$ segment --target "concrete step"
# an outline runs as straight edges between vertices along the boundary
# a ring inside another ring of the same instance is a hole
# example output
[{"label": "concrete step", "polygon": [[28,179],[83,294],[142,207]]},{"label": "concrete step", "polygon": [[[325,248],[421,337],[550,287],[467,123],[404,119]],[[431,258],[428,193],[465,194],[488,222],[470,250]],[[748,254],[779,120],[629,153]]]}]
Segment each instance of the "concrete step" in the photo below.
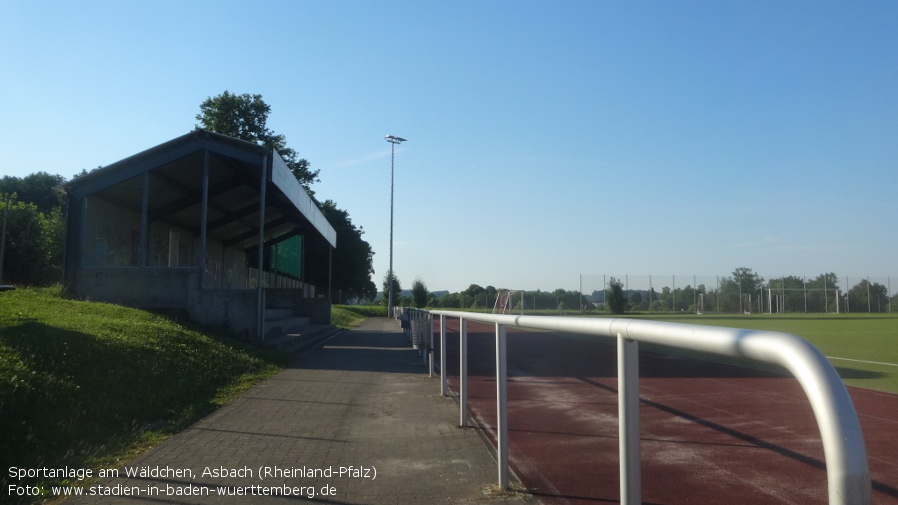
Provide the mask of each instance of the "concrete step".
[{"label": "concrete step", "polygon": [[265,315],[265,320],[274,320],[287,318],[292,317],[294,313],[293,309],[287,308],[266,308],[264,313]]},{"label": "concrete step", "polygon": [[290,316],[271,319],[268,318],[268,311],[266,311],[266,319],[263,324],[263,335],[281,334],[296,331],[311,324],[311,318],[307,317],[292,316],[292,311]]},{"label": "concrete step", "polygon": [[325,339],[341,331],[331,324],[308,324],[294,330],[275,334],[267,335],[264,344],[266,347],[287,352],[299,352],[307,349],[315,345]]}]

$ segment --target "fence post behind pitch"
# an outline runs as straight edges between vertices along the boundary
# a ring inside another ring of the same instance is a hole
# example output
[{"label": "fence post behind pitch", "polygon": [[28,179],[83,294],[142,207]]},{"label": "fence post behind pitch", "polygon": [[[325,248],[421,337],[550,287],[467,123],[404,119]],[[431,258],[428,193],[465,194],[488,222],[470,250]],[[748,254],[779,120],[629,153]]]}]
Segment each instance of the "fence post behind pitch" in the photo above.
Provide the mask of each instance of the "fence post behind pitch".
[{"label": "fence post behind pitch", "polygon": [[508,448],[507,389],[507,361],[506,326],[496,322],[496,371],[497,393],[497,455],[499,487],[503,489],[508,489]]},{"label": "fence post behind pitch", "polygon": [[467,374],[467,320],[463,318],[459,318],[460,336],[460,362],[459,395],[460,419],[460,427],[465,428],[467,427]]},{"label": "fence post behind pitch", "polygon": [[620,477],[620,505],[636,505],[641,504],[641,469],[640,436],[639,399],[639,364],[638,341],[626,339],[618,332],[617,337],[618,365],[619,425]]}]

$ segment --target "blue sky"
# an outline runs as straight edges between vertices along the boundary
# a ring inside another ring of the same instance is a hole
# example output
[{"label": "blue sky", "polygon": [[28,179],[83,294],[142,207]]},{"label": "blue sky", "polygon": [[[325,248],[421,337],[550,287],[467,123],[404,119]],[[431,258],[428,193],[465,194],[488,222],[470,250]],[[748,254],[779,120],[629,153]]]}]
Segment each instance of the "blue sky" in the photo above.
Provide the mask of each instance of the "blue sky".
[{"label": "blue sky", "polygon": [[577,289],[580,274],[677,274],[726,275],[743,265],[768,278],[783,275],[893,276],[898,287],[898,5],[894,2],[556,2],[154,1],[0,2],[0,174],[22,176],[39,170],[71,177],[82,169],[106,165],[192,130],[201,101],[222,92],[261,94],[272,110],[268,125],[321,172],[316,195],[346,208],[375,251],[375,282],[380,285],[389,260],[390,133],[409,139],[396,150],[394,269],[405,288],[418,276],[432,289],[462,290],[472,283],[522,289]]}]

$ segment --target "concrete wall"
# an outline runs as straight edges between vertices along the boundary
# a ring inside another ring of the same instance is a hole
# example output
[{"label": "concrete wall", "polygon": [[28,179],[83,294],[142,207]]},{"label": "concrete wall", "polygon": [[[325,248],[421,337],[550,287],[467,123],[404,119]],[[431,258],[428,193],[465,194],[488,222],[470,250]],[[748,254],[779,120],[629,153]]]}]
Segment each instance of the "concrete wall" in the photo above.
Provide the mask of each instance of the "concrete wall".
[{"label": "concrete wall", "polygon": [[284,308],[293,310],[296,315],[310,317],[313,324],[329,324],[331,321],[331,304],[329,299],[325,298],[307,298],[302,296],[302,291],[294,289],[278,289],[270,288],[265,290],[266,307],[275,309]]},{"label": "concrete wall", "polygon": [[[242,250],[231,248],[224,248],[221,242],[209,239],[207,245],[205,264],[206,272],[205,288],[247,288],[247,276],[246,253]],[[194,246],[198,251],[200,247],[200,240],[198,236],[194,241]]]},{"label": "concrete wall", "polygon": [[[255,338],[257,334],[258,315],[258,291],[254,289],[198,289],[198,274],[195,268],[82,267],[78,272],[75,284],[66,291],[79,298],[156,310],[184,310],[191,320],[204,325],[225,328],[242,338]],[[331,304],[327,298],[306,298],[300,289],[270,289],[265,289],[265,307],[293,309],[295,315],[309,317],[314,324],[326,324],[331,322]]]},{"label": "concrete wall", "polygon": [[77,270],[75,284],[68,287],[67,291],[79,298],[131,306],[158,309],[188,309],[188,284],[196,275],[196,268],[142,268],[106,266],[108,267],[83,267]]},{"label": "concrete wall", "polygon": [[139,241],[139,213],[96,197],[87,198],[86,205],[87,209],[86,220],[83,225],[82,250],[82,265],[87,267],[96,266],[137,266],[137,248]]},{"label": "concrete wall", "polygon": [[144,268],[122,267],[85,267],[80,269],[76,284],[69,287],[68,292],[79,298],[155,310],[181,310],[186,312],[191,321],[210,326],[223,327],[242,337],[254,337],[256,333],[257,319],[258,291],[253,289],[198,289],[198,276],[196,268]]},{"label": "concrete wall", "polygon": [[253,339],[257,338],[258,328],[258,291],[253,289],[194,289],[189,292],[188,310],[191,320],[207,326],[224,327],[239,337]]}]

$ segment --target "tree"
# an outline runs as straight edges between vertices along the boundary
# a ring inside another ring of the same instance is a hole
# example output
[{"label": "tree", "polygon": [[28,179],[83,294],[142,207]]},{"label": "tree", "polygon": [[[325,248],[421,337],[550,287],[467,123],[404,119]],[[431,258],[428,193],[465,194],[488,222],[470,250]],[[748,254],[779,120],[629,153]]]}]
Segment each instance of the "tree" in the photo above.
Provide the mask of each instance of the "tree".
[{"label": "tree", "polygon": [[[565,307],[581,307],[581,295],[579,291],[566,291],[562,287],[551,292],[547,292],[539,290],[522,293],[525,300],[525,305],[529,310],[552,309],[556,309],[563,303]],[[595,295],[599,293],[599,300],[603,299],[600,292],[594,292],[593,295],[594,302],[596,300]]]},{"label": "tree", "polygon": [[369,243],[361,238],[365,231],[361,227],[357,227],[353,224],[347,211],[338,208],[335,202],[327,199],[320,207],[323,214],[337,233],[337,241],[338,247],[334,249],[331,281],[335,296],[339,293],[343,299],[374,299],[377,291],[376,286],[371,278],[374,272],[372,263],[374,254]]},{"label": "tree", "polygon": [[608,284],[608,298],[606,302],[609,309],[612,314],[624,314],[627,309],[627,298],[624,292],[624,286],[622,282],[614,277],[611,277]]},{"label": "tree", "polygon": [[439,306],[442,308],[461,308],[461,301],[459,293],[451,293],[444,296],[439,299]]},{"label": "tree", "polygon": [[662,311],[673,311],[674,306],[675,302],[672,289],[668,286],[664,286],[658,299]]},{"label": "tree", "polygon": [[871,284],[870,289],[871,310],[874,312],[889,312],[888,302],[889,298],[888,286],[875,282]]},{"label": "tree", "polygon": [[629,299],[631,307],[637,310],[645,310],[642,308],[643,300],[642,293],[638,291],[634,291],[629,294]]},{"label": "tree", "polygon": [[733,279],[739,286],[739,293],[754,293],[760,291],[763,287],[764,278],[753,272],[752,269],[744,267],[739,267],[734,270],[733,275]]},{"label": "tree", "polygon": [[488,285],[485,289],[484,296],[485,294],[485,307],[489,307],[491,303],[494,304],[498,295],[498,289],[491,285]]},{"label": "tree", "polygon": [[846,310],[852,312],[883,312],[887,310],[888,291],[886,286],[878,283],[871,283],[866,279],[862,279],[859,283],[849,289],[847,294],[848,300],[848,304]]},{"label": "tree", "polygon": [[829,273],[821,274],[806,283],[808,290],[808,311],[813,312],[836,312],[838,300],[838,279],[835,273]]},{"label": "tree", "polygon": [[232,94],[226,90],[218,96],[208,98],[200,104],[200,112],[195,119],[201,123],[197,126],[214,132],[259,144],[277,151],[293,174],[310,195],[314,194],[310,185],[318,181],[319,170],[312,171],[309,163],[306,159],[298,158],[296,151],[287,147],[285,135],[276,134],[267,127],[267,120],[271,110],[270,106],[264,102],[259,94]]},{"label": "tree", "polygon": [[695,312],[696,290],[690,285],[688,285],[684,288],[676,288],[673,293],[674,310],[682,311]]},{"label": "tree", "polygon": [[[384,275],[383,284],[383,294],[382,305],[387,306],[389,302],[389,278],[390,274],[388,273]],[[392,278],[394,301],[394,305],[397,305],[396,301],[400,295],[402,290],[400,282],[394,271]]]},{"label": "tree", "polygon": [[477,284],[470,284],[468,288],[464,292],[466,296],[475,297],[485,292],[484,288]]},{"label": "tree", "polygon": [[27,203],[33,203],[40,212],[48,216],[64,205],[64,197],[62,193],[54,190],[54,188],[65,182],[65,178],[59,175],[52,175],[46,172],[36,172],[21,178],[10,176],[4,176],[0,181],[0,194],[17,194],[17,201]]},{"label": "tree", "polygon": [[803,278],[791,275],[774,278],[768,280],[768,293],[774,297],[773,304],[773,309],[782,312],[806,312],[806,299],[805,283]]},{"label": "tree", "polygon": [[6,218],[6,233],[2,269],[2,281],[27,285],[48,285],[61,280],[64,231],[60,209],[58,208],[46,215],[39,210],[36,203],[6,200],[10,196],[0,194],[0,223]]},{"label": "tree", "polygon": [[412,286],[412,303],[417,308],[423,308],[427,305],[428,297],[427,285],[418,277],[416,277]]},{"label": "tree", "polygon": [[347,211],[339,209],[331,199],[321,203],[316,200],[310,186],[318,180],[319,170],[311,171],[308,160],[298,158],[296,151],[288,147],[284,135],[276,134],[266,126],[271,109],[258,94],[233,94],[225,90],[221,95],[208,98],[200,104],[200,113],[195,116],[199,127],[271,148],[277,151],[295,177],[314,200],[337,233],[337,246],[333,252],[332,289],[331,297],[350,299],[367,299],[376,297],[376,287],[371,278],[374,272],[372,264],[373,253],[369,243],[362,239],[363,229],[353,224]]},{"label": "tree", "polygon": [[28,285],[48,285],[61,280],[64,233],[63,212],[64,196],[53,188],[65,182],[65,178],[45,172],[37,172],[24,177],[4,176],[0,181],[0,221],[7,219],[1,278],[5,281]]},{"label": "tree", "polygon": [[475,307],[480,306],[484,307],[488,306],[488,302],[485,288],[476,284],[470,284],[466,290],[462,292],[465,296],[465,300],[469,303],[471,307]]},{"label": "tree", "polygon": [[718,312],[741,312],[741,298],[740,283],[732,278],[728,277],[721,277],[718,281],[718,289],[709,293],[714,295],[716,308]]}]

